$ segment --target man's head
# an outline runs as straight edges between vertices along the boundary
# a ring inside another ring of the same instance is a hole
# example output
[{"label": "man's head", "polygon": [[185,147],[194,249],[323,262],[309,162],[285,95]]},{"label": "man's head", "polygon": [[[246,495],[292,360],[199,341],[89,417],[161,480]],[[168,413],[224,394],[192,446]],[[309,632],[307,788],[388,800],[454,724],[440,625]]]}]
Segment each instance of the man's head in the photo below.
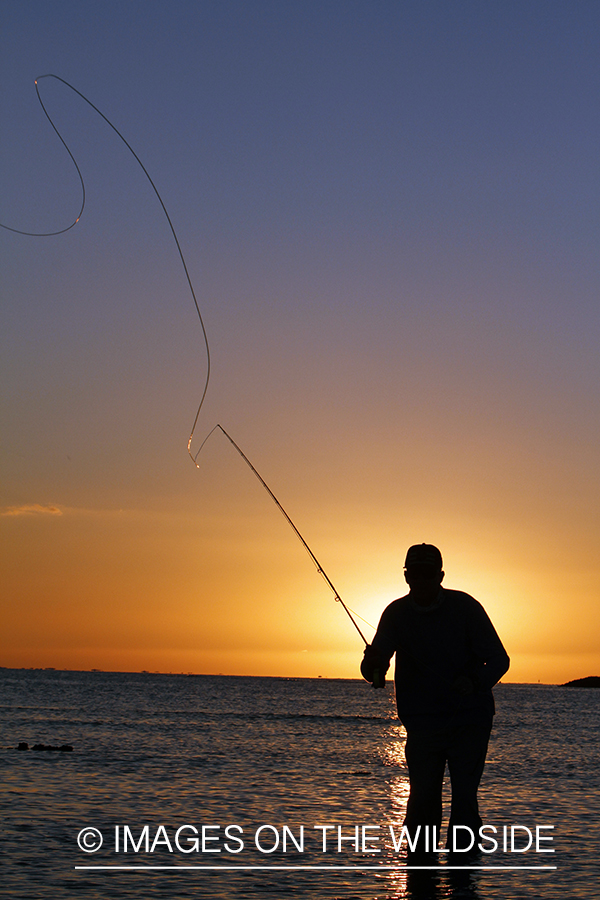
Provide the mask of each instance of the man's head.
[{"label": "man's head", "polygon": [[439,550],[435,546],[423,543],[411,546],[407,553],[405,563],[405,578],[410,587],[410,593],[412,598],[421,605],[426,606],[432,603],[436,598],[444,576],[442,556]]}]

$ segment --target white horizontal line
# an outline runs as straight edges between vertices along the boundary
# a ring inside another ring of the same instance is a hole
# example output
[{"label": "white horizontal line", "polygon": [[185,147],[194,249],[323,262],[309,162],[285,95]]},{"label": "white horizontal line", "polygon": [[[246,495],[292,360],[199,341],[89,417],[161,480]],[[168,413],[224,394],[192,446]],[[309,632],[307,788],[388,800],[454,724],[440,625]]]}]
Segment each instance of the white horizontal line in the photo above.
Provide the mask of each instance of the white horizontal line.
[{"label": "white horizontal line", "polygon": [[411,866],[402,864],[392,865],[364,865],[360,866],[328,865],[296,865],[280,866],[272,864],[264,866],[245,866],[241,865],[231,866],[185,865],[76,865],[74,870],[118,870],[122,871],[131,870],[139,871],[154,870],[182,870],[239,871],[269,871],[273,870],[284,871],[311,870],[315,871],[344,870],[431,870],[442,871],[451,870],[504,871],[527,870],[556,870],[557,866],[548,865],[530,866],[462,866],[442,865],[426,866]]}]

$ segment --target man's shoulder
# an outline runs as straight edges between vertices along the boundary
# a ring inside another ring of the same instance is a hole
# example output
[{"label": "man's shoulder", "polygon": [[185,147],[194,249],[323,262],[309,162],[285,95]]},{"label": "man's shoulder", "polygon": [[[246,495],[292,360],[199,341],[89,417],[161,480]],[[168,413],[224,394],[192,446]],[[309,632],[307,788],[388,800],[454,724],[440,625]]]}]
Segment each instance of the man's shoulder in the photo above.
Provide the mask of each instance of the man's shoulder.
[{"label": "man's shoulder", "polygon": [[481,606],[481,604],[472,596],[465,592],[443,587],[442,590],[444,599],[457,604],[468,607],[472,607]]},{"label": "man's shoulder", "polygon": [[392,614],[396,613],[400,611],[408,606],[410,602],[409,595],[406,595],[398,598],[391,602],[384,610],[383,614]]},{"label": "man's shoulder", "polygon": [[474,621],[480,621],[488,618],[486,611],[482,604],[472,596],[466,592],[443,588],[444,600],[445,601],[443,605],[462,617],[470,618]]},{"label": "man's shoulder", "polygon": [[385,626],[397,621],[409,609],[410,605],[409,595],[405,595],[394,600],[384,609],[380,619],[380,625]]},{"label": "man's shoulder", "polygon": [[[441,588],[442,599],[442,603],[456,608],[467,609],[473,609],[482,608],[481,604],[473,597],[465,592],[457,590],[445,588]],[[392,601],[383,611],[383,615],[388,616],[393,616],[414,610],[414,604],[411,600],[410,593]],[[437,608],[439,604],[435,604]]]}]

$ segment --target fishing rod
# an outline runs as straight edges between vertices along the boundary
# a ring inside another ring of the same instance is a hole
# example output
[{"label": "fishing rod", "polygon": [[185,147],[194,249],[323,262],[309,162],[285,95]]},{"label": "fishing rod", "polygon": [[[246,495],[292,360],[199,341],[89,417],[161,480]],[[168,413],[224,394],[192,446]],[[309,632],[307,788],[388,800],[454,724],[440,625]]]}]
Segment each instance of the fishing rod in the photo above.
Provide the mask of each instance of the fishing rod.
[{"label": "fishing rod", "polygon": [[40,93],[39,82],[45,79],[54,79],[70,89],[87,104],[104,120],[120,139],[133,156],[145,175],[155,194],[166,218],[180,258],[202,331],[207,359],[207,365],[203,391],[194,419],[187,445],[187,452],[197,468],[200,468],[197,459],[205,444],[212,434],[219,429],[230,442],[266,490],[301,542],[317,569],[333,593],[336,602],[341,604],[366,646],[369,645],[354,617],[304,538],[276,496],[246,455],[225,429],[219,424],[215,425],[202,443],[198,451],[194,455],[191,448],[199,418],[207,394],[211,371],[211,360],[208,336],[193,285],[179,240],[168,212],[161,196],[152,178],[139,157],[125,138],[112,122],[85,95],[64,79],[56,75],[50,73],[39,77],[35,81],[35,87],[38,100],[50,124],[69,155],[77,172],[81,188],[81,206],[77,217],[66,227],[52,232],[34,232],[16,229],[2,223],[0,226],[11,232],[28,236],[43,237],[59,235],[71,229],[80,221],[86,203],[85,183],[77,161],[58,129],[45,106]]},{"label": "fishing rod", "polygon": [[346,605],[329,577],[299,530],[285,509],[267,483],[243,451],[222,425],[217,423],[205,438],[193,459],[198,468],[197,458],[207,441],[217,429],[226,437],[254,474],[276,505],[299,539],[315,565],[317,570],[334,594],[335,601],[340,603],[367,647],[369,644],[349,609]]}]

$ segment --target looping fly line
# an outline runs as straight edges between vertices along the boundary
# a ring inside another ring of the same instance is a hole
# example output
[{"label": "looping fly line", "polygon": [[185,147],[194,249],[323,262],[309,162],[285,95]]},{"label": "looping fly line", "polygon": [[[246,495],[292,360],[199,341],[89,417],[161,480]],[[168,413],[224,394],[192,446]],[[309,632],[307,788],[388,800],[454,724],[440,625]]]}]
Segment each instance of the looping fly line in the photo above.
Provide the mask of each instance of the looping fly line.
[{"label": "looping fly line", "polygon": [[69,155],[77,172],[81,188],[82,199],[79,213],[71,224],[60,230],[48,232],[35,232],[16,229],[0,223],[1,227],[14,233],[35,237],[47,237],[62,234],[73,228],[80,220],[85,207],[86,200],[84,179],[76,159],[52,119],[41,97],[39,86],[39,82],[45,79],[54,79],[69,88],[86,103],[103,119],[129,150],[145,175],[155,194],[166,218],[178,251],[188,285],[201,326],[206,351],[207,365],[205,380],[201,397],[188,442],[188,452],[190,456],[197,465],[196,461],[191,451],[191,445],[201,410],[208,390],[211,363],[208,339],[203,319],[188,269],[177,235],[167,210],[160,194],[150,175],[139,157],[122,134],[104,114],[84,95],[67,81],[54,74],[47,74],[37,78],[35,82],[36,93],[40,104],[51,126]]},{"label": "looping fly line", "polygon": [[40,104],[52,128],[67,152],[76,170],[81,188],[81,206],[77,216],[67,227],[58,230],[46,232],[38,232],[22,230],[0,223],[0,227],[17,234],[34,237],[48,237],[62,234],[70,230],[80,221],[86,202],[85,183],[77,161],[47,110],[40,93],[39,82],[45,79],[54,79],[70,89],[96,112],[120,139],[132,155],[145,175],[155,194],[166,218],[177,249],[201,327],[206,353],[206,372],[200,400],[193,422],[187,445],[187,451],[195,466],[199,469],[198,457],[207,441],[217,429],[227,438],[266,490],[307,551],[318,571],[333,592],[335,600],[340,603],[364,642],[368,643],[353,616],[302,535],[284,508],[268,485],[235,441],[220,424],[215,425],[202,442],[196,454],[192,453],[192,444],[202,408],[207,394],[211,372],[211,358],[207,333],[194,288],[174,226],[160,194],[150,175],[139,157],[122,134],[104,114],[83,94],[67,81],[56,75],[50,73],[37,78],[35,82],[36,93]]}]

